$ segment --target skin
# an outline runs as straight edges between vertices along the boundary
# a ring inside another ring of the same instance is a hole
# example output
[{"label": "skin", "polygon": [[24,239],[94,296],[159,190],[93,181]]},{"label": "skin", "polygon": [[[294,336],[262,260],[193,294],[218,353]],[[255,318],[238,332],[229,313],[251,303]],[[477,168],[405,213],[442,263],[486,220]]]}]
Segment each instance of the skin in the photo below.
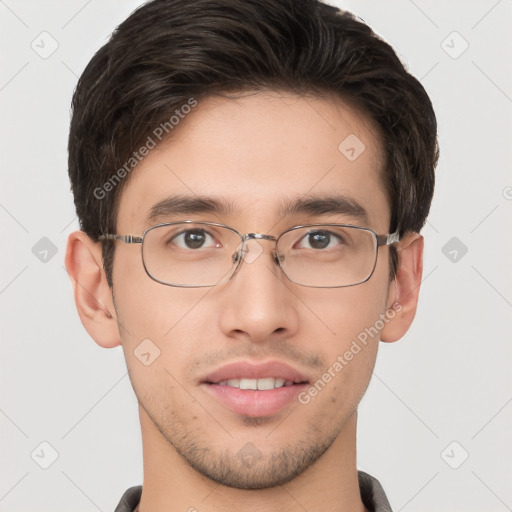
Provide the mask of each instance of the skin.
[{"label": "skin", "polygon": [[[325,289],[303,287],[290,282],[280,273],[271,256],[272,242],[262,241],[263,253],[251,264],[244,262],[232,281],[212,288],[180,288],[161,285],[147,276],[141,263],[140,246],[117,243],[113,268],[113,294],[102,269],[101,246],[79,230],[69,236],[66,265],[74,285],[75,300],[81,320],[93,339],[102,347],[122,346],[133,387],[139,402],[144,461],[144,485],[139,511],[173,510],[228,511],[243,503],[244,511],[363,511],[356,471],[357,407],[370,381],[379,341],[394,342],[405,334],[414,318],[422,272],[423,239],[418,233],[407,233],[398,244],[400,264],[396,280],[389,282],[389,247],[380,247],[375,272],[368,282],[352,287]],[[365,116],[337,99],[321,99],[267,91],[231,97],[205,99],[179,126],[170,139],[149,154],[131,176],[121,196],[116,233],[142,235],[144,217],[152,205],[172,193],[208,195],[232,201],[237,209],[225,216],[195,215],[193,220],[210,220],[230,225],[242,233],[255,232],[277,235],[295,224],[318,222],[349,222],[361,225],[357,220],[337,215],[314,219],[303,215],[286,218],[276,216],[282,199],[336,193],[352,196],[369,211],[369,226],[379,234],[388,233],[390,210],[381,179],[383,162],[379,135]],[[232,412],[206,393],[199,383],[206,373],[235,360],[265,361],[273,359],[287,363],[315,381],[343,354],[361,331],[370,326],[397,301],[402,309],[306,406],[295,401],[274,416],[248,419]],[[338,146],[349,134],[356,134],[367,148],[353,163],[338,151]],[[162,352],[152,365],[144,366],[134,355],[135,348],[148,337]],[[251,442],[259,456],[255,463],[245,463],[236,454]]]}]

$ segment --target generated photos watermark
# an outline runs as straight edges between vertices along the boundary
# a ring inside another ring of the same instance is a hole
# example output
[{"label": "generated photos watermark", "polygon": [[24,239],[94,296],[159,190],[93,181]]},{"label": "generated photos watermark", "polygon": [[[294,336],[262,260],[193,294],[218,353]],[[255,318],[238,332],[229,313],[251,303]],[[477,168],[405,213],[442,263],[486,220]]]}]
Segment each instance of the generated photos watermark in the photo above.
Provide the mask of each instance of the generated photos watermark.
[{"label": "generated photos watermark", "polygon": [[192,97],[171,115],[168,120],[162,123],[153,130],[152,134],[148,136],[144,144],[137,150],[132,152],[130,158],[113,174],[108,179],[101,187],[96,187],[94,191],[94,197],[99,200],[104,199],[108,193],[112,191],[157,145],[160,142],[185,118],[198,103],[196,99]]},{"label": "generated photos watermark", "polygon": [[321,377],[298,395],[298,401],[302,404],[306,405],[326,387],[349,363],[358,354],[366,347],[369,341],[378,336],[383,327],[388,323],[402,310],[402,306],[399,302],[395,302],[385,313],[381,313],[373,325],[362,330],[352,342],[350,346],[342,355],[338,355],[335,362],[325,371]]}]

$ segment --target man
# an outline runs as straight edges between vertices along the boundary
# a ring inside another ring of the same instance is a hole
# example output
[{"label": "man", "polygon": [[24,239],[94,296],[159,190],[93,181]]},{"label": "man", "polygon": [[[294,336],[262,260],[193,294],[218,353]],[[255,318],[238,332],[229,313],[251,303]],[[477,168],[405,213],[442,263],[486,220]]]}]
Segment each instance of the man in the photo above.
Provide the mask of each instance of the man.
[{"label": "man", "polygon": [[144,458],[144,483],[126,491],[116,511],[241,510],[387,511],[392,509],[378,480],[356,468],[357,408],[371,377],[379,343],[400,340],[414,319],[422,273],[423,237],[419,234],[430,208],[438,153],[435,114],[422,85],[407,73],[391,48],[352,15],[316,1],[228,0],[155,0],[134,11],[92,59],[79,81],[74,97],[69,146],[69,171],[81,230],[69,236],[66,261],[80,318],[93,339],[104,348],[121,345],[139,406]]}]

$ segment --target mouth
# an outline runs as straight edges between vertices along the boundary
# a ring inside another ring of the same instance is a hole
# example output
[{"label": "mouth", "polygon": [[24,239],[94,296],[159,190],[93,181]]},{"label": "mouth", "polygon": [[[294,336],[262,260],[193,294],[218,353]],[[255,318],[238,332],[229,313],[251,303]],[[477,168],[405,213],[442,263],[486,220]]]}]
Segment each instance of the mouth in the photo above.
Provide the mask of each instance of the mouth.
[{"label": "mouth", "polygon": [[220,386],[229,386],[235,388],[247,390],[268,390],[281,388],[285,386],[292,386],[296,384],[303,384],[308,382],[296,382],[279,377],[268,377],[266,378],[262,378],[256,379],[250,378],[230,379],[217,382],[210,382],[210,384],[216,384]]},{"label": "mouth", "polygon": [[297,400],[297,395],[306,388],[309,382],[308,378],[288,365],[275,361],[259,364],[244,361],[224,366],[205,377],[201,382],[203,389],[220,404],[238,415],[253,417],[267,417],[277,414]]}]

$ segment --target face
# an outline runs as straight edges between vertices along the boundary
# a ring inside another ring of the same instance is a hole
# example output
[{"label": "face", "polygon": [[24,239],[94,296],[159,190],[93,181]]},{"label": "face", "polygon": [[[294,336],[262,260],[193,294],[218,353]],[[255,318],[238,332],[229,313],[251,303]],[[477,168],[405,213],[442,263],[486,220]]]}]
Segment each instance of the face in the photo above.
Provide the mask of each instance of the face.
[{"label": "face", "polygon": [[[272,256],[274,241],[260,240],[261,253],[252,262],[243,261],[231,281],[210,288],[182,288],[163,285],[149,278],[142,265],[140,245],[116,244],[113,268],[113,290],[119,328],[130,377],[140,405],[143,436],[163,439],[168,449],[177,451],[192,467],[213,480],[233,487],[253,489],[283,484],[308,468],[345,434],[355,417],[357,406],[368,385],[377,352],[378,334],[361,343],[361,332],[376,326],[389,305],[389,247],[379,247],[376,268],[368,282],[345,288],[311,288],[292,283],[282,273]],[[221,222],[243,233],[263,233],[275,236],[295,225],[318,223],[346,223],[369,227],[379,234],[388,233],[390,212],[381,177],[382,158],[378,136],[364,116],[340,102],[279,93],[261,92],[239,96],[235,99],[211,98],[200,103],[176,129],[171,139],[150,152],[131,177],[120,198],[117,233],[140,235],[150,226],[144,221],[154,205],[173,195],[204,196],[232,205],[225,212],[161,213],[152,224],[185,220]],[[279,214],[282,205],[290,200],[341,195],[365,208],[367,220],[348,212]],[[354,134],[364,145],[349,153],[340,151],[340,143]],[[151,364],[143,364],[137,357],[142,340],[149,359],[159,355]],[[241,389],[236,386],[269,388],[273,389]]]}]

